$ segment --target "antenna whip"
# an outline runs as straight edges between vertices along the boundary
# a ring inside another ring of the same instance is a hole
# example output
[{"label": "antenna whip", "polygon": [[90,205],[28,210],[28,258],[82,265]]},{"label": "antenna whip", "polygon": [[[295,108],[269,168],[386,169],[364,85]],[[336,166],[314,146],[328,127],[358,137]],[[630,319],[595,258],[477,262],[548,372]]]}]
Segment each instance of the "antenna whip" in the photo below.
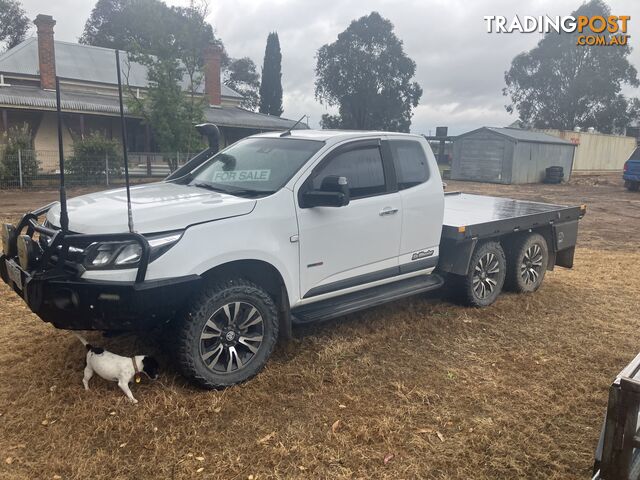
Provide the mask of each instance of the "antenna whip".
[{"label": "antenna whip", "polygon": [[64,150],[63,152],[63,129],[62,125],[63,121],[62,117],[60,93],[60,88],[59,77],[56,76],[55,82],[56,86],[56,98],[57,124],[59,148],[60,190],[60,224],[62,231],[66,233],[69,227],[69,220],[68,216],[65,183]]},{"label": "antenna whip", "polygon": [[129,227],[129,232],[134,233],[134,228],[131,203],[130,188],[129,178],[128,159],[127,145],[126,122],[124,113],[121,78],[120,57],[120,52],[116,48],[115,52],[116,56],[116,66],[118,86],[119,102],[122,136],[123,155],[125,174],[125,181],[127,200],[128,228]]}]

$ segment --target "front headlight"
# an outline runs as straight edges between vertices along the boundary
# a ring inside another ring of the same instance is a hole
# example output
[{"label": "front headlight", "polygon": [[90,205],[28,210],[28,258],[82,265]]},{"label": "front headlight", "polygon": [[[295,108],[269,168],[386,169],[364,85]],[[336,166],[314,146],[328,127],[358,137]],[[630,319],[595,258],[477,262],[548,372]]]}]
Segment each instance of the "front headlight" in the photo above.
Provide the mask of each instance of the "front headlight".
[{"label": "front headlight", "polygon": [[[142,256],[142,247],[137,242],[129,241],[123,242],[97,242],[92,244],[87,247],[84,259],[84,266],[88,269],[121,268],[131,268],[137,266]],[[182,237],[182,231],[170,232],[146,237],[151,248],[149,261],[151,262],[159,257],[172,247]]]}]

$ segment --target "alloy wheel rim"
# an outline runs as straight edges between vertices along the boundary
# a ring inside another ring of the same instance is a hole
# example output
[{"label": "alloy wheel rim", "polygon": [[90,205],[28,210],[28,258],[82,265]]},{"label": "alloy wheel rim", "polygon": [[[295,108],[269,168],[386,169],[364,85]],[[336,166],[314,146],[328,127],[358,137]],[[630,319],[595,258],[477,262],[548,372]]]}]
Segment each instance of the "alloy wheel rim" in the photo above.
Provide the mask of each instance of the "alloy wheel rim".
[{"label": "alloy wheel rim", "polygon": [[542,266],[543,256],[542,249],[537,243],[529,247],[525,252],[520,267],[520,274],[522,279],[526,285],[533,285],[539,280],[543,265]]},{"label": "alloy wheel rim", "polygon": [[485,253],[479,260],[474,269],[473,282],[473,288],[474,292],[479,299],[485,299],[493,294],[493,293],[497,287],[497,281],[500,271],[498,257],[493,253]]},{"label": "alloy wheel rim", "polygon": [[255,356],[262,345],[264,333],[264,321],[262,315],[256,307],[248,302],[239,301],[225,304],[214,312],[205,323],[200,335],[199,346],[201,359],[209,370],[219,374],[233,373],[245,367]]}]

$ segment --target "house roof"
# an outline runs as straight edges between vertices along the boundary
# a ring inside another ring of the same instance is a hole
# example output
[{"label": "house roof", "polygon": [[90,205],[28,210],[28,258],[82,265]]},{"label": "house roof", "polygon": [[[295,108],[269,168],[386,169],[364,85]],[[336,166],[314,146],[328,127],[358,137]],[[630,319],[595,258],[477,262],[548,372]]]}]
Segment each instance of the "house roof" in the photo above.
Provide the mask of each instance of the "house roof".
[{"label": "house roof", "polygon": [[575,146],[573,143],[551,135],[535,131],[506,127],[482,127],[460,135],[459,134],[458,138],[466,136],[483,130],[487,130],[492,132],[509,138],[516,141],[535,143],[558,144]]},{"label": "house roof", "polygon": [[[87,82],[116,85],[117,79],[114,49],[60,41],[55,41],[56,67],[56,73],[60,78]],[[15,47],[0,55],[0,73],[33,76],[39,76],[38,49],[37,38],[31,37]],[[126,52],[122,52],[120,61],[123,81],[131,86],[144,88],[148,87],[147,70],[145,66],[129,60]],[[243,96],[222,83],[221,91],[222,97],[241,98]],[[182,83],[184,89],[188,88],[188,80],[185,76]],[[204,86],[200,85],[198,89],[202,93]]]},{"label": "house roof", "polygon": [[[274,116],[252,112],[239,107],[229,106],[222,107],[205,107],[205,116],[208,121],[220,126],[258,129],[263,130],[283,130],[292,126],[296,121]],[[8,105],[20,108],[26,108],[42,110],[56,110],[56,97],[54,91],[43,90],[38,87],[26,86],[2,86],[0,90],[0,105]],[[61,106],[63,111],[84,112],[85,113],[119,115],[119,104],[118,97],[114,95],[82,93],[65,91],[61,88]],[[303,123],[299,128],[307,128]],[[125,113],[129,112],[125,104]]]}]

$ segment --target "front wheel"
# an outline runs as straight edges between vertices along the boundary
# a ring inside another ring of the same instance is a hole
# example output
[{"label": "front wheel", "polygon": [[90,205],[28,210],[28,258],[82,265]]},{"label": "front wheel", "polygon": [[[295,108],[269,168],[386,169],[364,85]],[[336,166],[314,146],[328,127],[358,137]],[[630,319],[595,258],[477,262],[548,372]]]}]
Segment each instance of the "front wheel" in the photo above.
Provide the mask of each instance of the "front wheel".
[{"label": "front wheel", "polygon": [[209,389],[226,387],[248,380],[254,376],[263,368],[272,352],[278,337],[278,315],[276,305],[268,293],[254,283],[241,279],[232,279],[213,286],[206,290],[192,306],[178,327],[177,346],[177,360],[183,374],[198,385]]},{"label": "front wheel", "polygon": [[506,263],[504,251],[498,242],[485,242],[477,247],[471,258],[469,266],[469,271],[467,275],[459,278],[458,292],[463,303],[470,306],[483,307],[488,306],[495,302],[502,290],[506,273]]}]

